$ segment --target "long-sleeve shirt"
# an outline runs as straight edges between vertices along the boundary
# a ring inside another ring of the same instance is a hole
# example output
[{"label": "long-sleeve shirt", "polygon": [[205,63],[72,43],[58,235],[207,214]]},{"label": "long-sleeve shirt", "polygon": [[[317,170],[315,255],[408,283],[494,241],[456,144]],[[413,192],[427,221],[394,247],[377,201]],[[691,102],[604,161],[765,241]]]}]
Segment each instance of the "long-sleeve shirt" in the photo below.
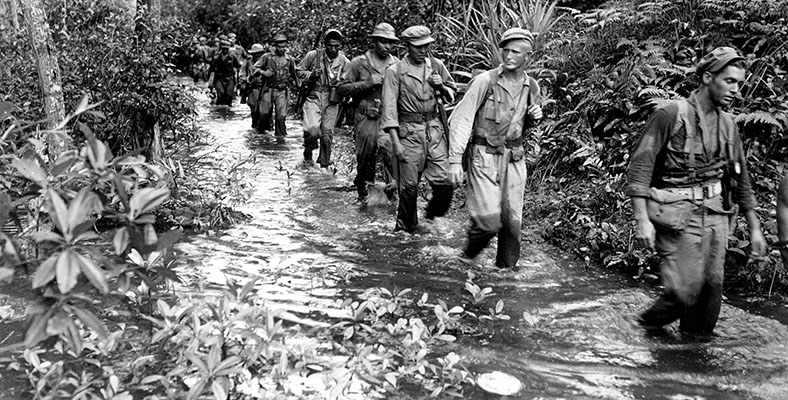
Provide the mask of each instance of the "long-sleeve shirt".
[{"label": "long-sleeve shirt", "polygon": [[221,79],[233,77],[235,76],[235,70],[241,67],[241,66],[236,57],[229,53],[219,53],[212,61],[210,65],[209,72],[213,72],[216,79]]},{"label": "long-sleeve shirt", "polygon": [[375,85],[372,80],[373,75],[378,75],[382,78],[387,68],[400,60],[396,56],[390,55],[386,63],[382,69],[377,69],[374,64],[369,61],[374,58],[373,50],[369,50],[363,55],[354,57],[345,68],[341,79],[337,86],[337,91],[340,96],[349,97],[353,97],[356,104],[360,109],[366,107],[367,104],[374,104],[375,100],[380,100],[382,95],[382,84]]},{"label": "long-sleeve shirt", "polygon": [[434,73],[439,74],[448,90],[452,90],[456,85],[444,64],[438,59],[427,59],[422,65],[414,65],[410,61],[407,57],[392,65],[386,70],[382,90],[382,105],[383,109],[381,123],[381,129],[399,127],[398,112],[415,113],[426,113],[435,112],[437,107],[436,91],[429,82],[429,77]]},{"label": "long-sleeve shirt", "polygon": [[[524,115],[528,104],[538,104],[540,89],[536,81],[524,73],[523,86],[521,90],[511,91],[502,83],[503,70],[500,66],[474,77],[469,84],[466,92],[453,111],[449,120],[450,134],[449,163],[454,164],[461,163],[463,153],[471,135],[475,133],[482,137],[492,133],[493,125],[504,134],[509,130],[512,123],[518,124],[515,128],[518,134],[522,134],[522,129],[533,126],[534,122],[527,118],[518,119],[513,122],[515,115]],[[499,102],[496,102],[490,88],[494,80],[500,94]],[[489,128],[490,132],[478,132],[481,124],[486,124],[481,131]]]},{"label": "long-sleeve shirt", "polygon": [[253,75],[256,75],[263,71],[269,71],[274,72],[273,76],[267,78],[263,76],[262,81],[267,88],[285,89],[291,83],[297,85],[299,81],[295,69],[295,62],[287,53],[283,56],[278,56],[273,53],[266,53],[253,65]]},{"label": "long-sleeve shirt", "polygon": [[[678,115],[678,105],[671,104],[657,110],[646,123],[643,135],[631,156],[627,174],[628,184],[626,192],[630,197],[649,197],[649,187],[661,188],[675,186],[666,183],[662,180],[667,174],[680,175],[689,171],[686,155],[683,151],[686,139],[686,131],[683,126],[673,133]],[[735,177],[736,183],[733,198],[745,212],[757,206],[744,156],[742,143],[738,129],[732,118],[723,111],[718,108],[716,121],[709,121],[717,129],[704,129],[703,124],[696,122],[695,152],[696,170],[700,170],[722,159],[727,159],[727,143],[720,143],[720,135],[717,131],[727,132],[728,139],[733,141],[733,159],[739,166],[740,173]],[[699,176],[693,182],[690,178],[685,186],[702,185],[707,178]],[[690,106],[697,110],[697,101],[694,92],[689,99]]]},{"label": "long-sleeve shirt", "polygon": [[333,60],[329,59],[327,55],[323,49],[309,51],[300,62],[296,68],[300,78],[303,79],[307,77],[308,73],[316,70],[320,70],[320,77],[315,83],[312,89],[314,91],[325,90],[332,86],[336,86],[340,79],[344,68],[350,62],[341,50]]}]

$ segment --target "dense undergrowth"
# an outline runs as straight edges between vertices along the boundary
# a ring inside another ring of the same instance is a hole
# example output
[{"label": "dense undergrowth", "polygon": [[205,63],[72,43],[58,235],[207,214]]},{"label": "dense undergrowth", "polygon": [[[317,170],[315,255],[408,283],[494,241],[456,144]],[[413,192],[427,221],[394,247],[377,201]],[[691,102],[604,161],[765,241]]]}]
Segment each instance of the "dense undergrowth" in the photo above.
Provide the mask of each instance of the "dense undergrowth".
[{"label": "dense undergrowth", "polygon": [[[300,50],[309,49],[319,28],[332,25],[352,34],[348,46],[353,54],[364,48],[363,37],[376,21],[387,20],[399,29],[416,22],[431,24],[438,38],[435,51],[463,78],[474,68],[489,68],[497,31],[519,23],[540,33],[531,71],[542,82],[546,120],[529,138],[531,169],[526,211],[549,241],[587,261],[643,277],[656,276],[654,254],[633,247],[629,201],[623,194],[628,157],[648,116],[661,101],[686,95],[694,85],[692,66],[709,48],[730,44],[744,51],[752,67],[741,97],[731,109],[739,122],[768,240],[775,241],[774,208],[788,125],[786,83],[788,30],[784,23],[786,2],[723,0],[613,1],[596,10],[568,10],[546,1],[401,1],[333,4],[330,19],[316,1],[265,8],[266,2],[203,2],[182,8],[188,12],[165,20],[161,32],[150,32],[143,13],[131,24],[103,2],[87,0],[70,4],[68,10],[54,3],[48,9],[63,73],[63,90],[74,113],[55,130],[72,136],[71,150],[48,162],[40,154],[44,132],[37,122],[42,114],[31,54],[21,34],[3,34],[0,39],[2,156],[0,166],[4,192],[0,199],[0,224],[10,227],[2,234],[3,258],[0,279],[31,284],[36,300],[29,308],[30,322],[20,356],[0,360],[5,367],[28,378],[34,398],[213,398],[283,396],[318,398],[330,387],[328,397],[403,394],[459,395],[474,378],[445,346],[468,329],[483,329],[485,322],[506,318],[501,301],[490,307],[487,290],[467,281],[471,302],[455,307],[408,291],[393,293],[379,288],[343,303],[346,319],[315,334],[290,316],[267,307],[255,293],[254,283],[231,287],[216,297],[172,298],[169,290],[178,279],[169,249],[183,230],[232,224],[231,199],[200,186],[182,156],[199,143],[199,133],[187,127],[195,107],[187,89],[167,77],[178,72],[171,63],[187,44],[186,26],[209,32],[235,30],[244,45],[268,39],[276,30],[286,29]],[[788,288],[788,278],[775,252],[764,262],[746,261],[747,232],[740,223],[732,238],[727,271],[729,281],[752,293],[770,293]],[[158,161],[143,157],[151,146],[154,126],[162,132],[170,152]],[[102,305],[119,299],[134,322],[104,312]],[[218,178],[236,183],[231,162]],[[276,14],[275,25],[264,24]]]}]

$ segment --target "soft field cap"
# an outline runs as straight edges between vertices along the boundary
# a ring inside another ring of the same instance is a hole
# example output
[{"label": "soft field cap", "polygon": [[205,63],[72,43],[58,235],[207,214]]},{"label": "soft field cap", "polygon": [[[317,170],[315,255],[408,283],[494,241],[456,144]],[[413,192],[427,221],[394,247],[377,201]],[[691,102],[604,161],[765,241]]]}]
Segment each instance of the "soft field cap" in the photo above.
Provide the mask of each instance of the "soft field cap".
[{"label": "soft field cap", "polygon": [[376,37],[396,41],[400,40],[395,34],[394,28],[390,24],[383,22],[385,23],[380,23],[375,26],[372,33],[368,36],[373,37]]},{"label": "soft field cap", "polygon": [[287,41],[287,37],[283,34],[279,34],[275,35],[272,41],[274,43],[288,42]]},{"label": "soft field cap", "polygon": [[695,70],[699,73],[707,71],[714,73],[719,71],[730,63],[735,61],[744,60],[744,57],[735,49],[731,47],[717,47],[709,53],[704,56],[698,63]]},{"label": "soft field cap", "polygon": [[403,31],[401,35],[404,40],[415,46],[422,46],[430,43],[435,41],[435,39],[431,37],[431,32],[429,28],[425,26],[421,25],[416,25],[408,28]]},{"label": "soft field cap", "polygon": [[334,29],[330,29],[326,31],[324,36],[325,40],[337,40],[341,41],[343,40],[343,36],[339,30]]},{"label": "soft field cap", "polygon": [[228,40],[220,40],[220,45],[219,43],[220,48],[229,48],[231,44],[230,43]]},{"label": "soft field cap", "polygon": [[508,41],[513,40],[527,40],[532,46],[534,39],[533,34],[529,31],[522,28],[517,27],[506,30],[503,34],[498,44],[499,47],[503,47]]},{"label": "soft field cap", "polygon": [[261,44],[257,43],[256,43],[252,45],[252,46],[248,51],[248,53],[253,54],[254,54],[266,51],[265,50],[264,48]]}]

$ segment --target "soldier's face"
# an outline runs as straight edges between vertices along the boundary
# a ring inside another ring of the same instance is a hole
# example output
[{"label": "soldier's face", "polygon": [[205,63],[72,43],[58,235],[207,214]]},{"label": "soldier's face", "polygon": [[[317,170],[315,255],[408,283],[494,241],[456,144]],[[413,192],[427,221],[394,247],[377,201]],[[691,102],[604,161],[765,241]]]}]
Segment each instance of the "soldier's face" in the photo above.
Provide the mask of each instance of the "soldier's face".
[{"label": "soldier's face", "polygon": [[408,50],[408,54],[412,61],[416,63],[416,64],[420,64],[424,62],[429,53],[430,47],[430,43],[421,46],[417,46],[410,44],[407,45]]},{"label": "soldier's face", "polygon": [[523,68],[532,50],[530,43],[524,40],[511,40],[505,44],[501,50],[503,65],[503,70],[514,71]]},{"label": "soldier's face", "polygon": [[341,43],[339,40],[331,39],[326,41],[325,46],[326,55],[330,58],[334,58],[337,56],[339,51],[341,47]]},{"label": "soldier's face", "polygon": [[381,38],[376,38],[373,42],[373,49],[379,56],[384,57],[388,57],[391,53],[395,45],[395,41]]},{"label": "soldier's face", "polygon": [[282,42],[280,42],[275,44],[275,53],[280,56],[282,56],[285,54],[286,48],[286,43]]},{"label": "soldier's face", "polygon": [[715,74],[708,72],[704,73],[703,81],[708,85],[710,99],[717,107],[726,107],[731,104],[738,94],[745,79],[745,70],[736,66],[730,65],[721,71]]}]

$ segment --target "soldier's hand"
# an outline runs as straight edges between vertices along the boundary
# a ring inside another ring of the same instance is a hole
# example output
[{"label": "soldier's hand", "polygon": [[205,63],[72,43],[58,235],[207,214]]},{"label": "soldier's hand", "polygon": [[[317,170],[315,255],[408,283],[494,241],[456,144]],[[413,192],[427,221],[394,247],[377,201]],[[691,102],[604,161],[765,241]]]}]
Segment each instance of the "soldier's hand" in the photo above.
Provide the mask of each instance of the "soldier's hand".
[{"label": "soldier's hand", "polygon": [[750,232],[750,254],[749,254],[751,258],[759,258],[765,256],[767,247],[766,241],[760,229],[755,229]]},{"label": "soldier's hand", "polygon": [[656,232],[654,227],[651,221],[647,219],[642,219],[636,220],[635,240],[638,245],[642,247],[654,250],[655,242]]},{"label": "soldier's hand", "polygon": [[373,86],[381,85],[383,81],[383,76],[378,74],[372,74],[369,79]]},{"label": "soldier's hand", "polygon": [[314,80],[315,80],[319,79],[322,74],[322,71],[320,70],[314,70],[313,72],[312,70],[309,76],[309,79]]},{"label": "soldier's hand", "polygon": [[272,77],[274,74],[274,72],[269,70],[264,70],[260,73],[264,76],[267,77]]},{"label": "soldier's hand", "polygon": [[463,175],[462,164],[452,163],[454,164],[449,164],[448,176],[450,183],[456,186],[461,184],[463,181]]},{"label": "soldier's hand", "polygon": [[395,140],[392,144],[392,150],[394,155],[398,160],[402,161],[404,158],[404,149],[400,142]]},{"label": "soldier's hand", "polygon": [[434,87],[438,88],[442,87],[444,83],[442,77],[438,74],[434,73],[430,75],[429,83],[430,82]]},{"label": "soldier's hand", "polygon": [[543,113],[540,105],[534,104],[533,104],[528,107],[527,111],[527,115],[529,116],[531,120],[536,121],[541,120],[543,117]]}]

